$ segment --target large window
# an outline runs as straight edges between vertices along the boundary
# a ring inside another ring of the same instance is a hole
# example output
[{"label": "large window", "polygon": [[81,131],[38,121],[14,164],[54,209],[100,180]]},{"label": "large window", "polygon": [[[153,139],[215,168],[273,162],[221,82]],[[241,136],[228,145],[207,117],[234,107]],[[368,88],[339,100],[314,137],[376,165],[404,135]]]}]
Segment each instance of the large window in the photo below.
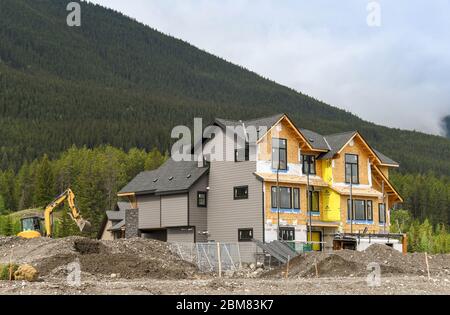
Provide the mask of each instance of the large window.
[{"label": "large window", "polygon": [[386,213],[385,204],[379,204],[379,223],[384,224],[386,223]]},{"label": "large window", "polygon": [[276,170],[278,169],[281,170],[287,170],[287,141],[286,139],[282,139],[274,138],[272,141],[272,168]]},{"label": "large window", "polygon": [[251,242],[253,239],[253,229],[251,228],[247,228],[249,229],[238,229],[238,241],[241,242]]},{"label": "large window", "polygon": [[315,175],[316,173],[316,160],[315,156],[309,155],[302,155],[302,168],[303,174],[307,174],[308,172],[308,160],[309,162],[309,174],[311,175]]},{"label": "large window", "polygon": [[[280,198],[280,205],[279,205],[281,209],[291,209],[292,207],[292,189],[288,187],[279,187],[280,191],[279,190]],[[272,208],[278,208],[277,199],[277,187],[272,187],[272,199]]]},{"label": "large window", "polygon": [[235,200],[248,199],[248,186],[242,186],[238,187],[234,187],[234,198]]},{"label": "large window", "polygon": [[207,207],[207,192],[198,192],[197,195],[197,206],[200,207]]},{"label": "large window", "polygon": [[360,184],[359,183],[359,159],[358,155],[348,154],[346,154],[345,159],[345,171],[346,183]]},{"label": "large window", "polygon": [[370,200],[353,200],[353,218],[351,215],[350,211],[351,207],[350,203],[350,199],[348,199],[348,203],[347,210],[348,220],[352,220],[357,221],[373,221],[373,202]]},{"label": "large window", "polygon": [[311,191],[309,192],[310,204],[310,211],[313,212],[320,212],[319,204],[320,194],[318,191]]}]

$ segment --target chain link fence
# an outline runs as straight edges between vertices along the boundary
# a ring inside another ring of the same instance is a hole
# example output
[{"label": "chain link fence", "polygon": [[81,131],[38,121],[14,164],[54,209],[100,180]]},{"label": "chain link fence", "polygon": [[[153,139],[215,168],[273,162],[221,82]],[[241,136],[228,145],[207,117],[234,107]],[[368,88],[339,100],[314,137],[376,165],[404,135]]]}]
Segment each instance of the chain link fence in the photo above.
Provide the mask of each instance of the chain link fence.
[{"label": "chain link fence", "polygon": [[201,272],[219,272],[236,271],[242,268],[242,264],[240,252],[239,244],[235,243],[171,243],[170,246],[171,251],[178,255],[182,259],[197,265],[197,266]]}]

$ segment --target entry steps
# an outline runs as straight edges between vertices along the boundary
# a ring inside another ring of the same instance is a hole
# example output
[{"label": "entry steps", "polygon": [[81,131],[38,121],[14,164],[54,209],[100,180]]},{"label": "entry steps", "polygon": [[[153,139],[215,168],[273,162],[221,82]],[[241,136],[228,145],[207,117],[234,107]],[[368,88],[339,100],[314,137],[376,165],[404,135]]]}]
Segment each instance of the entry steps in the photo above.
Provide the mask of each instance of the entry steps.
[{"label": "entry steps", "polygon": [[254,243],[261,249],[265,252],[278,260],[282,263],[284,264],[288,262],[288,260],[289,260],[299,255],[299,254],[288,245],[285,243],[278,241],[274,241],[270,243],[264,243],[258,240],[254,240]]}]

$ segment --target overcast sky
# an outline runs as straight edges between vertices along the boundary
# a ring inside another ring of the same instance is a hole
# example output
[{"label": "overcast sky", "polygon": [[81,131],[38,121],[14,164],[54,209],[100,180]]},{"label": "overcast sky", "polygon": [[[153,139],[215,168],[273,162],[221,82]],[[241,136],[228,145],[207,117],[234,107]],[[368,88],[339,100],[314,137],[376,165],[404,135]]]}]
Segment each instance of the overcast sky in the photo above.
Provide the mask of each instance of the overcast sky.
[{"label": "overcast sky", "polygon": [[[184,40],[200,48],[254,71],[263,76],[336,106],[350,111],[367,120],[392,127],[420,130],[429,133],[438,134],[442,132],[440,122],[443,116],[450,114],[450,0],[425,1],[421,0],[349,0],[343,1],[327,0],[98,0],[91,1],[119,11],[165,33]],[[376,17],[376,9],[368,10],[367,5],[371,2],[377,2],[380,6],[381,26],[369,27],[367,20],[368,16]]]}]

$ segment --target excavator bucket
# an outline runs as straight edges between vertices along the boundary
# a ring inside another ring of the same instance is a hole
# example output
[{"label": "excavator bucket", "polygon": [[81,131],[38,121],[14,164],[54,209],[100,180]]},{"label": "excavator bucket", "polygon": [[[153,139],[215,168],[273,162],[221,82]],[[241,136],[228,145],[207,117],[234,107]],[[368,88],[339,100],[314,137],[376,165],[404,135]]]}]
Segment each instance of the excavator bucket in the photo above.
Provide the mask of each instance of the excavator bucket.
[{"label": "excavator bucket", "polygon": [[74,218],[72,214],[70,212],[69,214],[73,221],[74,220],[78,227],[81,232],[89,232],[91,228],[91,223],[88,221],[84,219],[80,216],[78,218]]},{"label": "excavator bucket", "polygon": [[79,228],[81,232],[89,232],[91,228],[91,223],[88,221],[84,219],[78,219],[76,222],[76,223]]}]

